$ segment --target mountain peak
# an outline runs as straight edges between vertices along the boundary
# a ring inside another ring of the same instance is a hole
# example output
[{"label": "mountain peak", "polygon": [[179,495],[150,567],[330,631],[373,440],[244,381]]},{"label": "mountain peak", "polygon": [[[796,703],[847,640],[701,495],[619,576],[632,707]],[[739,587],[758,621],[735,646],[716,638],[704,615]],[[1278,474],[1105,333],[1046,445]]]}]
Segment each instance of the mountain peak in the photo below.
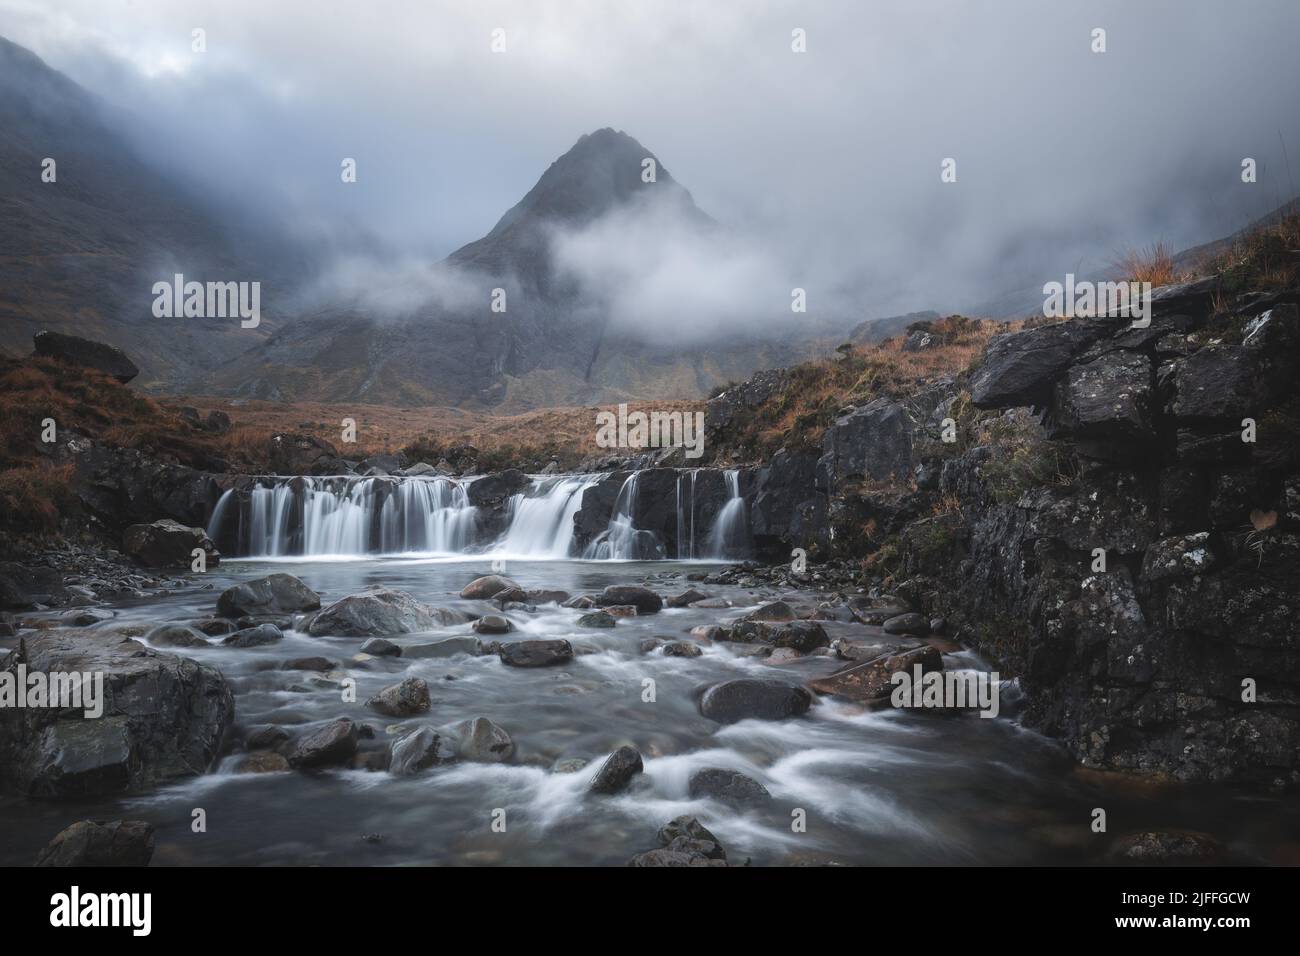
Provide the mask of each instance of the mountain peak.
[{"label": "mountain peak", "polygon": [[[536,265],[539,247],[546,245],[545,234],[549,229],[582,227],[617,209],[643,203],[669,209],[702,226],[713,221],[696,206],[689,192],[679,184],[654,154],[633,137],[621,131],[606,127],[581,135],[571,148],[554,160],[521,201],[507,211],[487,235],[459,249],[449,257],[452,262],[498,271],[505,267],[519,267],[523,260],[529,260],[530,269]],[[643,180],[646,159],[654,161],[654,182]]]}]

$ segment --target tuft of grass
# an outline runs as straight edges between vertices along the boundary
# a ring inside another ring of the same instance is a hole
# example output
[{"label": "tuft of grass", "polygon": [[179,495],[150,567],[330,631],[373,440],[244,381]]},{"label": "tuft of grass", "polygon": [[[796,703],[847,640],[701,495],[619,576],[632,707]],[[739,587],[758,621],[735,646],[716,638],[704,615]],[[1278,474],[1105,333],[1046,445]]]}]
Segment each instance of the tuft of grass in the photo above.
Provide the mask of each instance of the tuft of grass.
[{"label": "tuft of grass", "polygon": [[1129,249],[1120,253],[1111,263],[1113,269],[1120,274],[1123,280],[1133,282],[1150,282],[1153,287],[1168,285],[1188,280],[1193,276],[1184,270],[1177,268],[1172,254],[1164,242],[1156,242],[1145,247]]}]

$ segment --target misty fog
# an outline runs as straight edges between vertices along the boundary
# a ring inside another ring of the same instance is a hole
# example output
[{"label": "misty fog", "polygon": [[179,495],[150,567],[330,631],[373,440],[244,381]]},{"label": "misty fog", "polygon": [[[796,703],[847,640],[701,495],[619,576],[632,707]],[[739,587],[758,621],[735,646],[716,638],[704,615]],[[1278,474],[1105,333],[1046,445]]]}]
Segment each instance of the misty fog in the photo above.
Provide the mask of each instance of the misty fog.
[{"label": "misty fog", "polygon": [[[809,319],[842,316],[844,323],[913,310],[968,311],[1008,290],[1103,268],[1122,249],[1162,241],[1175,250],[1230,233],[1296,194],[1285,150],[1300,154],[1300,61],[1294,52],[1294,0],[1209,2],[787,3],[602,2],[598,0],[382,4],[133,2],[0,0],[0,34],[29,48],[101,98],[148,160],[196,187],[234,228],[255,231],[315,263],[305,302],[357,301],[379,313],[462,306],[476,291],[438,261],[488,230],[583,133],[608,125],[638,138],[723,228],[709,233],[664,217],[609,217],[557,240],[561,264],[627,328],[699,335],[701,311],[715,328],[791,324],[790,288],[808,289]],[[1241,183],[1242,158],[1258,161],[1259,182]],[[342,159],[357,159],[358,182],[340,183]],[[957,182],[940,182],[940,162],[956,159]],[[1106,53],[1091,52],[1093,28],[1106,30]],[[806,53],[790,49],[794,29],[806,30]],[[206,53],[190,49],[195,27],[206,32]],[[495,28],[504,29],[505,52],[490,49]]]}]

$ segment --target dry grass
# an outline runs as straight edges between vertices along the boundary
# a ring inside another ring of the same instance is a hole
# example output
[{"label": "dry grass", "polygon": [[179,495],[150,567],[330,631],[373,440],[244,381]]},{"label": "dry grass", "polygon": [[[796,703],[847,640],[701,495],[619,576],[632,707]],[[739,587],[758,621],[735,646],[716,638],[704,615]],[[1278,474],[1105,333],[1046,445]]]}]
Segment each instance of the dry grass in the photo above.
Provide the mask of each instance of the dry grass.
[{"label": "dry grass", "polygon": [[1232,293],[1247,291],[1275,291],[1294,287],[1300,279],[1300,212],[1284,217],[1274,224],[1254,232],[1232,243],[1229,248],[1211,256],[1200,264],[1200,271],[1221,276],[1223,288]]},{"label": "dry grass", "polygon": [[860,405],[880,396],[903,400],[941,376],[961,374],[982,354],[990,338],[999,333],[1018,327],[1014,324],[950,316],[943,319],[915,324],[908,331],[928,331],[938,343],[917,351],[903,351],[904,336],[897,336],[875,345],[839,347],[837,357],[808,362],[790,369],[790,384],[780,396],[738,416],[728,430],[728,449],[741,459],[762,460],[781,447],[812,449],[819,446],[825,431],[843,407],[849,404]]},{"label": "dry grass", "polygon": [[1153,288],[1188,280],[1193,277],[1192,273],[1177,268],[1172,254],[1164,242],[1157,242],[1142,248],[1130,249],[1120,253],[1111,263],[1112,268],[1119,273],[1123,281],[1138,282],[1150,282]]},{"label": "dry grass", "polygon": [[0,526],[7,534],[51,531],[57,528],[61,517],[70,506],[73,496],[71,485],[73,470],[71,464],[57,465],[44,461],[0,471]]}]

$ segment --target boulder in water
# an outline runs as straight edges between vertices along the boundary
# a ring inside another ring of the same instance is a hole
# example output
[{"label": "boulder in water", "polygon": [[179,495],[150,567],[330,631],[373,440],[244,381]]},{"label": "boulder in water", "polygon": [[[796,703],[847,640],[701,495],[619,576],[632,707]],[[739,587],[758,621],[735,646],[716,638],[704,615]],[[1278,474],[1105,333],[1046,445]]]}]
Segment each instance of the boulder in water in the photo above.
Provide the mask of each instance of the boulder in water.
[{"label": "boulder in water", "polygon": [[941,653],[935,647],[927,645],[896,653],[883,655],[864,662],[851,664],[826,676],[810,681],[808,685],[814,691],[861,701],[883,700],[889,697],[893,688],[891,679],[894,672],[903,671],[911,674],[915,666],[920,665],[923,673],[943,668]]},{"label": "boulder in water", "polygon": [[351,759],[357,748],[359,734],[357,725],[350,719],[338,718],[313,731],[309,732],[294,743],[288,754],[288,761],[294,768],[307,769],[344,763]]},{"label": "boulder in water", "polygon": [[371,638],[362,645],[360,652],[378,657],[390,656],[397,657],[402,656],[402,647],[390,641],[380,638]]},{"label": "boulder in water", "polygon": [[663,608],[663,598],[651,589],[642,586],[628,585],[612,585],[605,588],[603,592],[595,598],[596,605],[607,608],[612,606],[625,605],[635,606],[639,614],[654,614]]},{"label": "boulder in water", "polygon": [[552,666],[566,663],[573,659],[573,650],[568,640],[530,640],[501,644],[497,653],[504,664],[517,667],[537,667]]},{"label": "boulder in water", "polygon": [[695,602],[707,599],[709,595],[693,588],[690,588],[677,595],[668,598],[666,603],[668,607],[675,608],[687,607]]},{"label": "boulder in water", "polygon": [[628,786],[633,777],[643,772],[643,760],[636,748],[626,745],[620,747],[607,758],[591,782],[590,792],[600,794],[613,794],[619,792]]},{"label": "boulder in water", "polygon": [[706,717],[724,723],[731,723],[750,718],[777,720],[805,714],[811,704],[812,696],[805,688],[774,679],[741,678],[714,685],[705,690],[700,702],[701,713]]},{"label": "boulder in water", "polygon": [[154,826],[145,821],[103,821],[81,820],[71,825],[56,835],[38,854],[35,865],[39,867],[86,867],[147,866],[154,851]]},{"label": "boulder in water", "polygon": [[427,682],[421,678],[407,678],[396,684],[388,686],[367,701],[367,705],[389,717],[406,717],[426,712],[430,709],[431,703]]},{"label": "boulder in water", "polygon": [[222,639],[222,645],[231,647],[244,648],[267,645],[282,640],[284,635],[280,628],[273,624],[263,624],[240,630]]},{"label": "boulder in water", "polygon": [[495,635],[508,633],[513,629],[509,620],[502,616],[496,615],[487,615],[473,622],[472,628],[476,633]]},{"label": "boulder in water", "polygon": [[524,593],[514,581],[501,575],[492,574],[477,578],[468,584],[460,593],[461,598],[485,600],[492,598],[501,592],[509,590],[519,590]]},{"label": "boulder in water", "polygon": [[35,799],[94,798],[110,794],[144,792],[157,785],[205,772],[214,760],[234,716],[234,698],[224,677],[214,668],[174,655],[155,651],[134,640],[120,640],[80,630],[54,630],[17,649],[0,662],[0,671],[25,663],[29,672],[102,674],[101,716],[86,720],[81,710],[48,707],[0,708],[0,766],[5,786]]},{"label": "boulder in water", "polygon": [[659,830],[658,837],[664,847],[639,854],[629,861],[628,866],[641,867],[726,866],[726,853],[717,838],[694,817],[680,816]]},{"label": "boulder in water", "polygon": [[247,755],[236,767],[236,772],[242,774],[256,774],[282,772],[291,769],[288,760],[282,755],[271,750],[257,750]]},{"label": "boulder in water", "polygon": [[763,803],[771,799],[771,794],[762,784],[750,777],[737,771],[723,768],[704,768],[693,773],[688,783],[690,799],[698,799],[707,797],[736,805],[751,805]]},{"label": "boulder in water", "polygon": [[151,630],[144,636],[144,640],[153,647],[205,647],[210,646],[210,642],[196,629],[188,626],[176,624],[165,624]]},{"label": "boulder in water", "polygon": [[459,737],[458,752],[460,756],[468,760],[492,762],[503,762],[509,760],[515,752],[515,745],[509,734],[501,727],[485,717],[480,717],[459,722],[454,728]]},{"label": "boulder in water", "polygon": [[884,621],[883,627],[884,633],[893,635],[906,634],[924,635],[929,633],[929,621],[924,615],[913,612],[909,612],[892,617]]},{"label": "boulder in water", "polygon": [[580,616],[577,621],[577,626],[587,628],[611,628],[616,626],[616,618],[605,610],[599,610]]},{"label": "boulder in water", "polygon": [[532,483],[527,475],[517,469],[509,469],[499,473],[484,476],[472,482],[468,487],[467,494],[470,504],[479,507],[492,507],[501,505],[509,498],[528,487]]},{"label": "boulder in water", "polygon": [[674,641],[664,644],[662,650],[663,656],[691,658],[701,656],[703,652],[700,646],[690,641]]},{"label": "boulder in water", "polygon": [[784,601],[778,600],[765,604],[746,614],[740,620],[744,621],[767,622],[786,622],[793,621],[798,617],[793,609]]},{"label": "boulder in water", "polygon": [[264,577],[244,582],[227,589],[218,597],[217,608],[219,614],[228,618],[238,618],[246,616],[279,614],[315,610],[321,607],[320,596],[292,574],[274,573]]},{"label": "boulder in water", "polygon": [[220,560],[220,554],[203,529],[184,525],[171,519],[163,519],[147,524],[137,524],[127,527],[123,535],[123,552],[147,568],[190,568],[194,559],[193,551],[200,548],[204,553],[207,567],[217,566]]},{"label": "boulder in water", "polygon": [[373,587],[362,592],[345,597],[324,608],[313,619],[307,631],[313,636],[337,635],[342,636],[378,636],[416,632],[439,626],[446,626],[465,622],[465,616],[446,609],[426,605],[404,592],[381,587]]},{"label": "boulder in water", "polygon": [[478,656],[483,653],[483,644],[476,636],[464,635],[428,643],[405,645],[401,650],[401,657],[409,659],[432,658],[445,658],[463,654]]},{"label": "boulder in water", "polygon": [[456,760],[455,748],[447,736],[429,727],[423,727],[402,736],[392,744],[388,768],[389,772],[397,776],[409,775],[436,765]]}]

